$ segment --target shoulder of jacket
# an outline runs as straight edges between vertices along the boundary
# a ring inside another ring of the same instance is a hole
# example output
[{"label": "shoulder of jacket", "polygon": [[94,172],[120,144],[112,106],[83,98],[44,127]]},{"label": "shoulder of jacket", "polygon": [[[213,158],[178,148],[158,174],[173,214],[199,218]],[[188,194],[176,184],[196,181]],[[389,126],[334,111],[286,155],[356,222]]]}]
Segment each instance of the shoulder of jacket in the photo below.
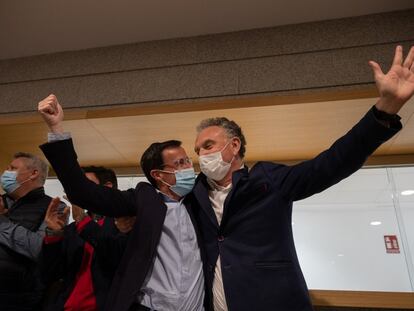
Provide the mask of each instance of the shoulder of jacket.
[{"label": "shoulder of jacket", "polygon": [[270,168],[274,169],[275,168],[279,168],[286,167],[286,165],[284,164],[274,162],[266,161],[259,161],[250,169],[252,170],[260,168]]}]

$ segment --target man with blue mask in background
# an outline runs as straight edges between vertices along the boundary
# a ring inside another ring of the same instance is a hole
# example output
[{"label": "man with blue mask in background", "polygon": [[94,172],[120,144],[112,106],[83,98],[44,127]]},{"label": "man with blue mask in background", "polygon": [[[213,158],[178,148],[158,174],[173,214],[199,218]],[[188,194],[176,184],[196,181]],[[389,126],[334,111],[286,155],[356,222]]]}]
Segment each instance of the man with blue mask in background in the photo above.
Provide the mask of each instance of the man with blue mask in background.
[{"label": "man with blue mask in background", "polygon": [[0,208],[0,310],[36,310],[40,302],[42,293],[42,287],[39,281],[36,264],[41,248],[44,235],[44,229],[42,225],[46,210],[51,200],[49,196],[45,195],[43,187],[48,173],[48,165],[37,157],[28,153],[19,152],[15,154],[13,159],[1,176],[1,185],[6,194],[2,198]]},{"label": "man with blue mask in background", "polygon": [[194,168],[180,141],[172,140],[151,144],[143,154],[141,160],[141,167],[150,183],[139,183],[136,188],[123,191],[100,186],[89,181],[80,169],[69,133],[65,133],[62,127],[63,111],[55,95],[50,95],[39,103],[38,109],[50,130],[48,142],[40,147],[51,164],[63,186],[70,201],[81,206],[87,206],[90,211],[112,217],[136,215],[136,221],[131,233],[125,252],[114,278],[106,305],[105,310],[131,311],[135,310],[182,311],[204,311],[204,277],[197,232],[191,210],[187,209],[185,196],[192,190],[195,180]]}]

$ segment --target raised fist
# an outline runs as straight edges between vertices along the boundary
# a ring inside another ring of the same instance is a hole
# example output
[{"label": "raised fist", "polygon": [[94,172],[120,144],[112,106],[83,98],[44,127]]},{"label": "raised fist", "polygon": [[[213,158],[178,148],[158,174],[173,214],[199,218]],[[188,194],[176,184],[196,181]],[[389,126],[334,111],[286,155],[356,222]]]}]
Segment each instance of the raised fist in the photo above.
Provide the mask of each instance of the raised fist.
[{"label": "raised fist", "polygon": [[56,133],[63,133],[62,123],[64,115],[63,110],[61,106],[58,101],[57,97],[52,94],[47,97],[38,103],[38,110],[51,132]]}]

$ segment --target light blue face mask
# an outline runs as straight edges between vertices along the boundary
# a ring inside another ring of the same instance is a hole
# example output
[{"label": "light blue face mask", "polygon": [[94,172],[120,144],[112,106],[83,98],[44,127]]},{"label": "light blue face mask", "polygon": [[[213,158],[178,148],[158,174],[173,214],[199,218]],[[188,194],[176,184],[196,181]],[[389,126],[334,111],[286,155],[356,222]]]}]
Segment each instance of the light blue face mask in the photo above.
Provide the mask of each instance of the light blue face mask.
[{"label": "light blue face mask", "polygon": [[161,171],[167,173],[175,174],[176,181],[176,185],[170,185],[166,182],[162,181],[170,187],[170,190],[177,194],[178,196],[183,197],[189,193],[193,189],[195,182],[195,173],[194,168],[187,168],[189,169],[184,169],[173,172],[165,171]]},{"label": "light blue face mask", "polygon": [[1,176],[0,183],[1,181],[1,185],[4,191],[9,194],[13,192],[18,189],[21,185],[17,180],[17,173],[16,171],[12,171],[6,170]]}]

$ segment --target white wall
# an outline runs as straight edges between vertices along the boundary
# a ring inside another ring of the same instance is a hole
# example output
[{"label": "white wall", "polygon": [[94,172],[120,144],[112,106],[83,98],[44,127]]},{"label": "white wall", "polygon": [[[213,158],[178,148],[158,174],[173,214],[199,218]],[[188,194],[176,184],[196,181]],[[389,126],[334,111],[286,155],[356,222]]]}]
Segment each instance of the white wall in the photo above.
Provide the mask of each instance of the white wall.
[{"label": "white wall", "polygon": [[[313,289],[364,290],[381,291],[414,291],[410,282],[408,267],[405,256],[412,257],[408,249],[402,245],[402,233],[398,225],[396,209],[393,199],[393,186],[386,169],[364,169],[324,192],[307,199],[295,203],[293,216],[295,241],[302,268],[309,287]],[[414,188],[414,168],[391,169],[396,181],[400,180],[397,190],[397,199],[405,202],[401,205],[403,212],[403,221],[407,223],[406,228],[407,235],[411,243],[409,248],[413,249],[414,233],[413,223],[414,195],[408,196],[401,196],[401,191]],[[385,248],[384,235],[396,235],[401,249],[399,254],[387,253]],[[404,181],[400,178],[402,173],[406,175]],[[371,225],[375,220],[379,225]]]},{"label": "white wall", "polygon": [[[70,207],[70,202],[64,199],[63,197],[65,194],[62,186],[58,179],[54,178],[47,178],[45,185],[45,193],[52,197],[59,197],[63,201]],[[141,181],[147,181],[146,177],[133,177],[128,176],[128,177],[117,177],[118,183],[118,188],[122,190],[126,190],[130,188],[135,188],[136,184]],[[70,213],[69,223],[74,221]]]}]

